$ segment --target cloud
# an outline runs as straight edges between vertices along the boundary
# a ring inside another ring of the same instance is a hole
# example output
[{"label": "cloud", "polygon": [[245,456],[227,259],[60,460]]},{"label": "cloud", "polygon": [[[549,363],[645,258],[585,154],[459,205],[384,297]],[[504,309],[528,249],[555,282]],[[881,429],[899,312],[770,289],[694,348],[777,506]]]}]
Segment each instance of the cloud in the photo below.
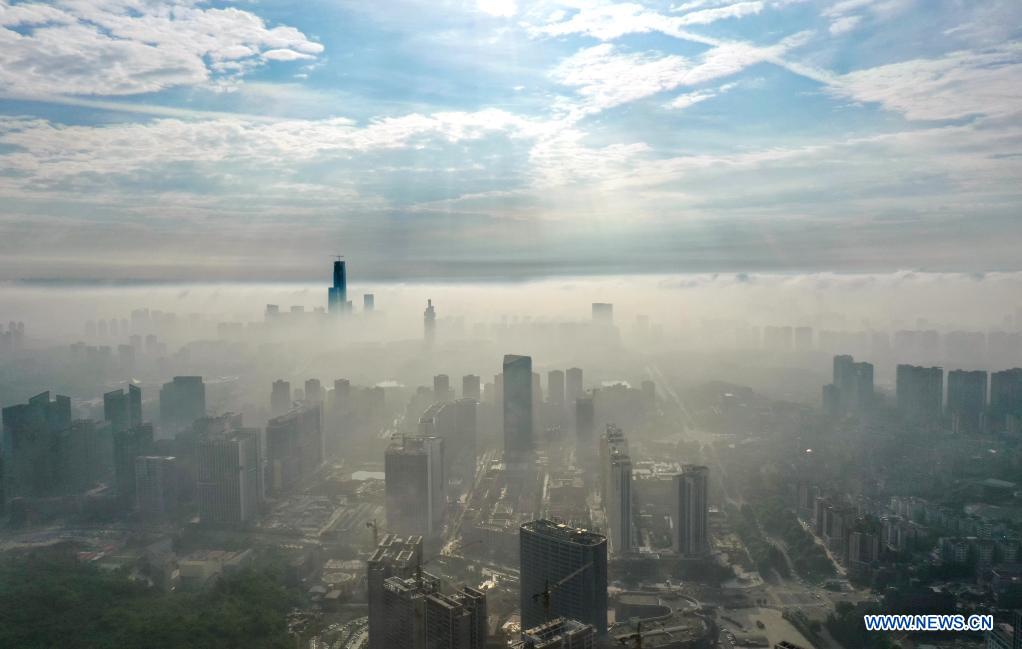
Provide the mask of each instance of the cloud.
[{"label": "cloud", "polygon": [[197,1],[147,2],[140,0],[97,0],[93,2],[59,0],[51,6],[13,4],[0,0],[0,85],[8,94],[110,96],[149,93],[184,85],[195,85],[238,78],[269,60],[285,61],[314,58],[324,47],[290,26],[270,27],[257,15],[234,7],[204,8]]},{"label": "cloud", "polygon": [[477,0],[477,5],[480,11],[498,17],[510,17],[515,15],[517,11],[517,4],[515,0]]},{"label": "cloud", "polygon": [[861,16],[855,15],[850,16],[843,16],[834,20],[830,25],[829,30],[830,34],[835,36],[847,33],[853,30],[862,20]]},{"label": "cloud", "polygon": [[706,89],[680,95],[675,98],[666,105],[671,108],[680,110],[713,98],[718,96],[734,88],[738,84],[734,83],[725,84],[715,89]]},{"label": "cloud", "polygon": [[834,96],[847,98],[860,102],[878,103],[885,108],[902,114],[909,119],[918,120],[956,119],[973,115],[1003,116],[1018,115],[1022,107],[1022,44],[1009,44],[984,51],[962,51],[931,59],[915,59],[851,72],[837,79],[826,91]]}]

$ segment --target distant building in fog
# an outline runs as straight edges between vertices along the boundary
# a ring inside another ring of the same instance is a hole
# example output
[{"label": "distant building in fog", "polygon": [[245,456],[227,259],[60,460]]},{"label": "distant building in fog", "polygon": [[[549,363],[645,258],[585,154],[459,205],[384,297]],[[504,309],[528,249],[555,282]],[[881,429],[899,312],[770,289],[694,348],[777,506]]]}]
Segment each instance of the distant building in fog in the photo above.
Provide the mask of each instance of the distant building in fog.
[{"label": "distant building in fog", "polygon": [[375,301],[374,294],[370,293],[363,294],[363,311],[366,313],[370,313],[374,311],[375,305]]},{"label": "distant building in fog", "polygon": [[253,521],[260,511],[263,500],[259,430],[245,428],[207,436],[198,443],[196,490],[200,520],[203,524],[216,525],[242,525]]},{"label": "distant building in fog", "polygon": [[277,380],[273,382],[271,396],[271,414],[276,417],[286,413],[291,409],[292,402],[291,387],[289,382],[282,380]]},{"label": "distant building in fog", "polygon": [[566,402],[570,405],[575,404],[576,400],[584,396],[583,379],[583,370],[574,366],[565,371],[565,396]]},{"label": "distant building in fog", "polygon": [[991,423],[1001,431],[1016,433],[1022,431],[1022,369],[1017,368],[996,372],[991,375],[990,394],[990,407]]},{"label": "distant building in fog", "polygon": [[137,508],[142,519],[148,521],[162,521],[171,519],[177,514],[179,506],[179,493],[177,461],[175,457],[155,456],[140,456],[135,458],[135,472]]},{"label": "distant building in fog", "polygon": [[503,361],[503,424],[505,460],[510,463],[527,462],[533,450],[533,384],[532,361],[530,356],[505,355]]},{"label": "distant building in fog", "polygon": [[172,435],[182,430],[189,429],[196,420],[200,419],[206,415],[206,401],[205,386],[201,376],[175,376],[172,381],[163,385],[160,391],[160,426]]},{"label": "distant building in fog", "polygon": [[475,399],[477,401],[481,401],[480,380],[480,376],[470,374],[464,376],[462,380],[462,397],[465,398]]},{"label": "distant building in fog", "polygon": [[344,260],[335,260],[333,264],[333,286],[328,289],[328,311],[332,314],[340,314],[345,312],[348,306],[346,280],[346,265]]},{"label": "distant building in fog", "polygon": [[613,304],[609,303],[592,303],[592,320],[594,324],[609,326],[613,324]]},{"label": "distant building in fog", "polygon": [[621,429],[613,425],[607,425],[606,432],[602,437],[600,445],[601,497],[607,513],[607,527],[610,552],[615,555],[627,554],[633,550],[632,527],[632,467],[627,441]]},{"label": "distant building in fog", "polygon": [[903,364],[899,364],[897,368],[896,381],[896,397],[898,410],[907,418],[918,421],[936,422],[941,417],[943,408],[943,369],[939,367],[922,367]]},{"label": "distant building in fog", "polygon": [[552,404],[563,406],[565,402],[565,375],[563,371],[559,370],[552,370],[548,372],[548,401]]},{"label": "distant building in fog", "polygon": [[426,308],[423,316],[424,338],[427,345],[432,345],[435,340],[436,328],[436,312],[431,299],[428,299]]},{"label": "distant building in fog", "polygon": [[955,370],[948,372],[947,399],[947,411],[951,424],[953,433],[972,433],[979,432],[983,426],[986,410],[988,374],[984,371],[976,371]]},{"label": "distant building in fog", "polygon": [[681,473],[674,476],[673,490],[674,494],[674,549],[679,555],[690,557],[701,556],[709,552],[708,519],[708,497],[709,483],[707,466],[685,465]]},{"label": "distant building in fog", "polygon": [[436,537],[442,532],[446,503],[446,478],[444,440],[439,437],[403,437],[389,446],[385,453],[385,492],[387,529],[397,534]]}]

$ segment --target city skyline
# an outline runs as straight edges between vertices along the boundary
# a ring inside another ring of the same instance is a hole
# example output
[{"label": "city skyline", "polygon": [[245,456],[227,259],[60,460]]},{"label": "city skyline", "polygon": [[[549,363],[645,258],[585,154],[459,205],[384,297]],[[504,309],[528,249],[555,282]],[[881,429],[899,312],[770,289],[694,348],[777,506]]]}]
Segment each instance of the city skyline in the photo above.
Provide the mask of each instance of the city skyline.
[{"label": "city skyline", "polygon": [[91,3],[1,3],[0,114],[0,279],[53,278],[220,280],[305,278],[314,275],[318,257],[348,251],[365,277],[501,278],[676,271],[760,271],[1019,270],[1017,205],[1022,71],[1017,26],[1022,9],[1013,2],[923,3],[909,0],[620,2],[402,1],[397,12],[359,3],[233,3],[186,0],[147,3],[107,0]]}]

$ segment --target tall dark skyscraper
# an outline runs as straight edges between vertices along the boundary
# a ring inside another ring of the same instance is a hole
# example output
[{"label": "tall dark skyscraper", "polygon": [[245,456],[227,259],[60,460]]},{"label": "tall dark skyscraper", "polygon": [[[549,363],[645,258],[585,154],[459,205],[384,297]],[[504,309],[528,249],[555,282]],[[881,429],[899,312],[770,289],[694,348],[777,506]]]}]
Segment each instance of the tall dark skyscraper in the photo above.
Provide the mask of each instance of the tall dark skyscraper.
[{"label": "tall dark skyscraper", "polygon": [[1022,369],[1018,368],[995,372],[991,375],[990,392],[990,406],[991,422],[999,431],[1018,432],[1022,429],[1022,385]]},{"label": "tall dark skyscraper", "polygon": [[8,499],[19,496],[33,497],[38,496],[61,495],[66,492],[66,474],[70,459],[68,455],[70,449],[66,441],[71,432],[71,406],[69,397],[59,395],[51,402],[49,392],[44,392],[29,399],[28,403],[5,407],[2,411],[3,433],[2,441],[4,497]]},{"label": "tall dark skyscraper", "polygon": [[340,314],[345,312],[348,308],[347,297],[346,274],[346,265],[345,261],[339,259],[334,261],[333,268],[333,286],[328,289],[328,312],[335,314]]},{"label": "tall dark skyscraper", "polygon": [[206,401],[205,386],[201,376],[175,376],[172,381],[163,385],[160,392],[160,424],[171,436],[182,430],[190,429],[195,421],[205,416],[206,412]]},{"label": "tall dark skyscraper", "polygon": [[690,557],[702,556],[709,551],[708,525],[708,470],[706,466],[685,465],[681,473],[674,476],[673,486],[674,504],[674,549],[679,555]]},{"label": "tall dark skyscraper", "polygon": [[[593,626],[601,636],[607,633],[607,542],[604,536],[547,520],[537,520],[522,525],[520,531],[520,607],[522,629],[531,629],[559,617],[574,619]],[[549,588],[549,594],[546,598],[543,593]]]},{"label": "tall dark skyscraper", "polygon": [[981,430],[986,409],[988,374],[984,371],[953,370],[948,373],[947,400],[947,413],[950,419],[953,432],[960,433],[968,433],[977,432]]},{"label": "tall dark skyscraper", "polygon": [[533,450],[533,384],[532,361],[530,356],[505,355],[503,361],[503,426],[505,461],[512,464],[527,462]]},{"label": "tall dark skyscraper", "polygon": [[141,425],[142,421],[142,396],[141,389],[134,385],[129,385],[127,394],[122,390],[117,390],[105,393],[103,397],[104,403],[104,419],[109,422],[114,432],[125,430]]},{"label": "tall dark skyscraper", "polygon": [[899,364],[897,368],[896,381],[896,396],[897,406],[904,416],[915,421],[935,422],[941,417],[943,409],[943,369],[939,367],[922,367],[903,364]]},{"label": "tall dark skyscraper", "polygon": [[632,467],[627,440],[619,427],[608,425],[605,433],[601,438],[600,451],[601,495],[607,515],[608,538],[612,555],[629,554],[633,550],[632,535]]},{"label": "tall dark skyscraper", "polygon": [[436,312],[431,299],[428,299],[426,308],[423,316],[424,340],[427,345],[432,345],[435,339],[436,327]]}]

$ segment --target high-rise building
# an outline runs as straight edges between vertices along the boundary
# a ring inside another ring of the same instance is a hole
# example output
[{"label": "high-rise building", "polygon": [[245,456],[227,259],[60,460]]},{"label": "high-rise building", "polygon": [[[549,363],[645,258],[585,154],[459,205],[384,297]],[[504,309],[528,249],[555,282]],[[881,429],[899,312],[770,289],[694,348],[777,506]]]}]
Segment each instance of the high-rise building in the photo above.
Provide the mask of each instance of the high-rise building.
[{"label": "high-rise building", "polygon": [[388,530],[402,535],[419,535],[431,538],[439,536],[442,531],[446,506],[446,477],[443,438],[432,436],[428,437],[404,437],[390,445],[385,452],[385,493]]},{"label": "high-rise building", "polygon": [[898,409],[910,420],[936,422],[942,414],[943,396],[943,369],[939,367],[922,367],[904,364],[899,364],[897,368],[896,381],[896,397]]},{"label": "high-rise building", "polygon": [[581,368],[574,367],[568,369],[565,373],[565,380],[566,392],[565,397],[568,405],[575,404],[576,400],[584,396],[583,379],[583,372]]},{"label": "high-rise building", "polygon": [[436,312],[431,299],[427,299],[427,306],[424,312],[423,320],[424,332],[424,339],[427,345],[432,345],[435,340],[436,328]]},{"label": "high-rise building", "polygon": [[449,401],[453,399],[453,393],[450,387],[450,380],[448,375],[444,374],[438,374],[433,377],[433,389],[434,399],[437,401]]},{"label": "high-rise building", "polygon": [[177,376],[170,382],[163,385],[160,392],[160,419],[161,427],[167,430],[171,436],[182,430],[191,428],[195,421],[205,416],[206,412],[206,403],[205,386],[201,376]]},{"label": "high-rise building", "polygon": [[641,384],[641,391],[643,396],[644,406],[649,410],[653,410],[656,406],[656,384],[651,380],[644,380]]},{"label": "high-rise building", "polygon": [[462,382],[462,397],[479,401],[481,400],[480,381],[480,376],[470,374],[463,376]]},{"label": "high-rise building", "polygon": [[477,410],[478,404],[474,399],[467,398],[450,402],[442,401],[432,404],[419,419],[418,437],[441,437],[444,442],[444,464],[445,476],[448,481],[455,480],[469,486],[475,477],[478,424]]},{"label": "high-rise building", "polygon": [[291,388],[289,381],[279,380],[273,382],[271,397],[271,412],[274,417],[284,414],[290,410],[292,405]]},{"label": "high-rise building", "polygon": [[520,531],[520,607],[522,629],[531,629],[559,617],[574,619],[592,626],[601,637],[607,633],[607,544],[605,536],[548,520],[535,520],[522,525]]},{"label": "high-rise building", "polygon": [[171,456],[137,456],[135,460],[135,471],[137,506],[140,516],[147,521],[159,521],[170,520],[177,514],[179,505],[178,475],[176,458]]},{"label": "high-rise building", "polygon": [[533,377],[531,356],[505,355],[503,361],[503,425],[505,461],[516,465],[528,462],[533,450]]},{"label": "high-rise building", "polygon": [[948,372],[947,399],[947,411],[950,419],[953,432],[958,433],[972,433],[979,432],[982,427],[986,410],[988,377],[987,372],[978,370],[974,371],[955,370]]},{"label": "high-rise building", "polygon": [[990,392],[990,405],[991,423],[1000,430],[1011,432],[1019,432],[1022,424],[1022,368],[1015,368],[992,373],[991,377]]},{"label": "high-rise building", "polygon": [[552,404],[558,405],[563,407],[565,403],[565,375],[563,371],[559,370],[552,370],[548,372],[548,401]]},{"label": "high-rise building", "polygon": [[130,509],[137,505],[137,498],[136,459],[140,456],[148,455],[152,451],[154,431],[151,424],[141,424],[131,428],[112,431],[112,442],[115,485],[118,499],[122,507]]},{"label": "high-rise building", "polygon": [[383,646],[388,648],[457,649],[484,649],[486,642],[486,602],[484,593],[468,587],[452,594],[443,593],[439,579],[427,572],[420,572],[414,577],[390,577],[383,583],[382,612],[387,624],[377,627]]},{"label": "high-rise building", "polygon": [[872,364],[864,362],[855,362],[851,355],[838,355],[833,357],[833,385],[835,386],[836,408],[839,413],[853,413],[866,411],[871,408],[874,395],[874,369]]},{"label": "high-rise building", "polygon": [[520,647],[516,644],[516,649],[593,649],[596,641],[596,631],[591,625],[563,617],[560,617],[530,629],[523,630]]},{"label": "high-rise building", "polygon": [[621,429],[613,425],[608,425],[601,439],[600,449],[601,461],[601,495],[607,516],[609,551],[615,555],[629,554],[633,549],[632,526],[632,468],[627,441]]},{"label": "high-rise building", "polygon": [[104,403],[104,419],[109,422],[113,431],[120,431],[139,426],[142,422],[142,397],[141,388],[129,384],[127,394],[121,389],[105,393],[103,397]]},{"label": "high-rise building", "polygon": [[203,524],[218,525],[242,525],[253,520],[261,508],[263,499],[259,437],[259,430],[242,428],[208,436],[198,443],[196,489],[200,520]]},{"label": "high-rise building", "polygon": [[305,401],[306,401],[312,404],[322,404],[324,400],[325,392],[319,379],[312,378],[305,381],[304,388]]},{"label": "high-rise building", "polygon": [[595,436],[595,405],[592,397],[579,397],[574,401],[575,407],[574,419],[575,423],[576,453],[581,463],[590,464],[594,458]]},{"label": "high-rise building", "polygon": [[49,392],[44,392],[29,399],[28,403],[6,407],[2,409],[3,429],[3,476],[5,498],[62,495],[69,491],[67,473],[71,461],[68,440],[72,429],[70,398],[59,395],[51,402]]},{"label": "high-rise building", "polygon": [[286,414],[269,420],[266,427],[265,436],[267,467],[268,474],[266,480],[269,491],[275,494],[287,492],[299,486],[319,468],[323,461],[324,450],[322,428],[322,405],[318,403],[303,403]]},{"label": "high-rise building", "polygon": [[674,476],[673,484],[674,506],[674,549],[676,553],[688,557],[704,556],[709,550],[708,525],[708,470],[706,466],[685,465],[681,473]]},{"label": "high-rise building", "polygon": [[384,582],[391,577],[408,578],[415,575],[422,562],[422,536],[401,537],[392,533],[384,536],[367,562],[367,580],[369,615],[369,649],[390,649],[384,641],[385,630],[389,622],[384,605]]},{"label": "high-rise building", "polygon": [[796,350],[801,351],[807,351],[813,349],[813,331],[812,327],[804,326],[799,326],[794,329],[794,345]]},{"label": "high-rise building", "polygon": [[344,313],[347,309],[346,265],[345,261],[339,259],[334,261],[333,266],[333,286],[328,289],[328,312],[335,314]]},{"label": "high-rise building", "polygon": [[370,313],[374,311],[375,305],[375,301],[374,294],[370,293],[363,294],[363,311],[366,313]]}]

